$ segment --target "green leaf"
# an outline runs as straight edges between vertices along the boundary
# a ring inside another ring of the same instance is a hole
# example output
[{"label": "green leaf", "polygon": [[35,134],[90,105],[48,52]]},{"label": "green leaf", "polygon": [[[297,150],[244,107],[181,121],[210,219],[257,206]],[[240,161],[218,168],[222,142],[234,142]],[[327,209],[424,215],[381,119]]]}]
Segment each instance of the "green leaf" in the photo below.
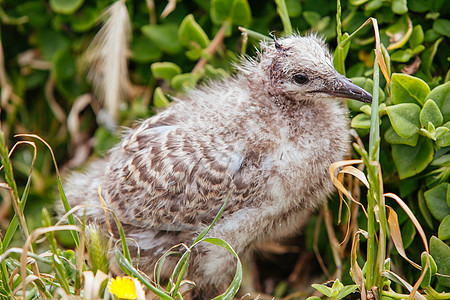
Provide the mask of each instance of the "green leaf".
[{"label": "green leaf", "polygon": [[156,62],[158,63],[154,63],[151,65],[151,69],[153,76],[157,79],[163,79],[169,81],[174,77],[177,75],[182,73],[182,69],[177,65],[175,63],[169,62]]},{"label": "green leaf", "polygon": [[434,42],[440,38],[442,36],[440,35],[432,29],[429,29],[425,31],[424,41],[430,43]]},{"label": "green leaf", "polygon": [[388,143],[393,144],[402,144],[411,146],[415,146],[417,143],[419,136],[418,132],[412,136],[408,138],[401,137],[401,136],[397,134],[395,130],[391,127],[389,127],[387,131],[385,133],[385,139]]},{"label": "green leaf", "polygon": [[442,221],[440,224],[438,231],[438,235],[439,239],[444,240],[450,239],[450,215],[447,215]]},{"label": "green leaf", "polygon": [[188,58],[189,59],[195,61],[199,59],[202,55],[203,51],[203,49],[192,49],[185,52],[185,53]]},{"label": "green leaf", "polygon": [[400,137],[408,138],[414,135],[419,132],[420,126],[419,116],[420,114],[420,108],[417,104],[411,103],[402,103],[395,105],[386,107],[386,110],[392,125],[392,126]]},{"label": "green leaf", "polygon": [[40,27],[45,26],[50,18],[50,15],[47,10],[47,6],[45,2],[41,1],[23,1],[23,3],[17,2],[16,10],[19,15],[27,17],[29,25],[36,27]]},{"label": "green leaf", "polygon": [[435,133],[435,129],[436,129],[434,125],[432,124],[434,123],[428,122],[427,131],[434,134]]},{"label": "green leaf", "polygon": [[413,53],[410,49],[405,49],[407,50],[398,50],[394,52],[391,56],[391,60],[393,61],[400,62],[407,62],[412,58],[414,54]]},{"label": "green leaf", "polygon": [[121,140],[120,139],[117,135],[112,134],[110,131],[105,128],[101,126],[97,129],[95,133],[95,137],[94,150],[96,154],[100,156],[103,155]]},{"label": "green leaf", "polygon": [[131,59],[136,62],[141,63],[147,63],[159,60],[161,58],[162,54],[161,50],[157,47],[156,47],[154,43],[147,38],[141,35],[138,35],[133,38],[130,48],[131,52]]},{"label": "green leaf", "polygon": [[[433,141],[436,141],[436,137],[435,136],[434,131],[428,131],[427,129],[421,128],[420,130],[420,134],[424,136]],[[431,124],[430,122],[429,124]]]},{"label": "green leaf", "polygon": [[408,220],[403,225],[401,229],[401,235],[404,248],[405,249],[406,249],[410,246],[413,241],[416,234],[416,229],[413,223],[410,219],[406,219]]},{"label": "green leaf", "polygon": [[364,113],[362,113],[357,115],[352,119],[351,123],[351,127],[355,128],[366,129],[370,128],[370,116]]},{"label": "green leaf", "polygon": [[185,73],[177,75],[171,79],[171,84],[176,90],[182,91],[186,89],[191,89],[195,87],[197,81],[197,77],[193,74],[189,73]]},{"label": "green leaf", "polygon": [[144,35],[148,38],[160,49],[164,52],[171,54],[176,54],[182,51],[182,46],[178,38],[178,28],[176,24],[169,23],[171,24],[153,25],[146,25],[141,28]]},{"label": "green leaf", "polygon": [[303,14],[303,16],[306,21],[311,27],[315,27],[320,21],[322,17],[321,16],[320,14],[314,11],[304,11]]},{"label": "green leaf", "polygon": [[424,40],[424,32],[421,25],[417,25],[413,27],[413,31],[409,40],[409,44],[411,48],[413,48],[417,46],[422,44]]},{"label": "green leaf", "polygon": [[[445,147],[450,146],[450,131],[448,131],[445,134],[439,137],[437,137],[436,145],[440,147]],[[450,121],[446,123],[441,127],[445,127],[448,128],[450,130]],[[439,127],[437,130],[440,129]]]},{"label": "green leaf", "polygon": [[59,51],[66,48],[70,45],[70,41],[67,37],[60,33],[50,29],[43,29],[38,35],[38,44],[44,58],[49,61],[52,61],[54,55]]},{"label": "green leaf", "polygon": [[[445,275],[450,276],[450,265],[449,261],[450,253],[450,247],[442,241],[433,235],[430,240],[430,253],[434,259],[436,263],[437,267],[437,272]],[[440,285],[447,287],[450,287],[450,277],[437,276],[437,279]]]},{"label": "green leaf", "polygon": [[163,90],[159,87],[157,87],[154,92],[153,97],[153,105],[157,108],[164,108],[168,106],[169,102],[169,101],[162,91]]},{"label": "green leaf", "polygon": [[371,0],[365,7],[365,11],[366,11],[370,13],[373,11],[377,10],[382,7],[383,4],[381,0]]},{"label": "green leaf", "polygon": [[210,13],[212,22],[217,25],[222,25],[226,20],[230,21],[234,24],[245,25],[251,21],[251,12],[250,7],[247,0],[211,0],[211,6]]},{"label": "green leaf", "polygon": [[391,7],[393,12],[397,14],[404,14],[408,12],[407,3],[407,1],[405,0],[392,0],[392,5]]},{"label": "green leaf", "polygon": [[428,259],[429,263],[429,266],[426,271],[426,273],[422,281],[420,287],[424,288],[430,285],[431,279],[432,276],[436,273],[437,267],[435,262],[431,255],[424,251],[421,255],[421,262],[422,270],[424,270]]},{"label": "green leaf", "polygon": [[408,15],[409,14],[405,14],[386,29],[386,35],[390,37],[391,44],[387,48],[387,50],[392,50],[400,48],[404,46],[410,37],[412,33],[412,23]]},{"label": "green leaf", "polygon": [[247,1],[248,0],[233,0],[232,13],[232,23],[238,25],[246,25],[250,23],[252,18],[251,13],[250,7]]},{"label": "green leaf", "polygon": [[73,13],[83,4],[84,0],[50,0],[49,2],[51,9],[57,13],[66,14],[71,14]]},{"label": "green leaf", "polygon": [[371,106],[366,104],[362,106],[361,106],[360,110],[362,110],[360,111],[370,116],[371,114]]},{"label": "green leaf", "polygon": [[404,145],[392,145],[392,153],[393,159],[399,174],[400,179],[404,179],[418,174],[424,170],[428,165],[432,161],[434,152],[432,141],[423,137],[419,137],[419,141],[415,147]]},{"label": "green leaf", "polygon": [[232,5],[232,1],[226,0],[212,0],[211,3],[211,7],[210,11],[211,17],[212,22],[217,25],[221,25],[226,19],[230,17],[231,13]]},{"label": "green leaf", "polygon": [[450,20],[446,19],[436,19],[433,24],[433,30],[444,36],[450,37]]},{"label": "green leaf", "polygon": [[[450,163],[450,153],[448,154],[443,155],[434,158],[432,163],[430,164],[433,166],[439,166],[447,164],[449,161]],[[450,203],[449,201],[449,205],[450,207]]]},{"label": "green leaf", "polygon": [[433,99],[439,108],[443,116],[443,121],[444,123],[450,121],[450,81],[444,84],[440,85],[435,88],[428,94],[427,99]]},{"label": "green leaf", "polygon": [[208,37],[202,28],[195,20],[193,15],[189,14],[182,21],[178,30],[178,38],[182,45],[190,49],[195,48],[206,48],[210,42]]},{"label": "green leaf", "polygon": [[450,131],[450,129],[448,127],[444,126],[439,126],[441,127],[436,128],[436,138],[440,138],[444,136],[444,135]]},{"label": "green leaf", "polygon": [[392,100],[394,104],[407,103],[414,103],[418,104],[423,105],[427,96],[430,92],[429,86],[421,79],[406,74],[394,73],[392,76],[392,90],[391,88],[392,96]]},{"label": "green leaf", "polygon": [[437,267],[436,263],[434,259],[431,255],[429,255],[429,259],[431,275],[434,276],[437,272]]},{"label": "green leaf", "polygon": [[370,0],[350,0],[349,2],[350,4],[355,6],[359,6],[369,1]]},{"label": "green leaf", "polygon": [[447,200],[447,204],[450,208],[450,187],[447,191],[447,197],[446,195]]},{"label": "green leaf", "polygon": [[415,178],[410,178],[402,180],[399,183],[399,190],[400,194],[398,195],[402,198],[406,198],[405,197],[411,194],[417,190],[419,184],[417,179]]},{"label": "green leaf", "polygon": [[53,74],[56,81],[63,81],[63,80],[75,77],[76,71],[75,61],[73,56],[69,49],[64,49],[57,52],[53,58]]},{"label": "green leaf", "polygon": [[339,293],[336,299],[342,299],[353,292],[358,289],[359,285],[347,285],[349,286],[344,286]]},{"label": "green leaf", "polygon": [[79,32],[85,32],[89,30],[95,26],[97,24],[99,16],[101,15],[101,11],[102,10],[91,7],[86,7],[76,16],[77,17],[71,18],[71,24],[74,31]]},{"label": "green leaf", "polygon": [[332,289],[322,284],[312,284],[313,289],[314,288],[323,294],[328,297],[331,297],[332,295]]},{"label": "green leaf", "polygon": [[412,53],[415,55],[423,51],[424,49],[425,51],[425,46],[423,45],[418,45],[416,46],[412,49]]},{"label": "green leaf", "polygon": [[419,208],[424,218],[430,229],[433,229],[433,219],[427,206],[426,203],[423,189],[420,189],[418,193],[418,202]]},{"label": "green leaf", "polygon": [[412,11],[421,13],[431,10],[431,6],[433,2],[428,0],[409,0],[408,2],[408,6]]},{"label": "green leaf", "polygon": [[205,73],[204,73],[203,77],[208,78],[218,79],[222,79],[228,77],[229,74],[223,69],[221,68],[215,68],[211,65],[210,64],[206,64],[204,69]]},{"label": "green leaf", "polygon": [[336,279],[333,284],[332,287],[332,289],[340,291],[344,286],[340,281],[339,279]]},{"label": "green leaf", "polygon": [[84,87],[80,81],[78,76],[74,77],[76,78],[69,78],[58,80],[60,81],[55,81],[58,92],[64,97],[70,101],[72,101],[80,95],[84,93],[85,93],[85,91]]},{"label": "green leaf", "polygon": [[429,121],[435,127],[440,126],[443,122],[443,117],[438,106],[436,104],[432,99],[428,99],[425,103],[421,111],[420,112],[420,122],[424,127],[428,126]]},{"label": "green leaf", "polygon": [[431,47],[429,47],[423,52],[421,57],[422,61],[421,68],[428,77],[432,78],[431,70],[431,66],[435,56],[436,55],[439,44],[442,42],[443,38],[444,37],[440,37]]},{"label": "green leaf", "polygon": [[450,208],[447,203],[447,194],[449,183],[442,183],[437,186],[425,192],[424,194],[427,205],[431,213],[434,217],[440,221],[444,219],[448,215],[450,214]]}]

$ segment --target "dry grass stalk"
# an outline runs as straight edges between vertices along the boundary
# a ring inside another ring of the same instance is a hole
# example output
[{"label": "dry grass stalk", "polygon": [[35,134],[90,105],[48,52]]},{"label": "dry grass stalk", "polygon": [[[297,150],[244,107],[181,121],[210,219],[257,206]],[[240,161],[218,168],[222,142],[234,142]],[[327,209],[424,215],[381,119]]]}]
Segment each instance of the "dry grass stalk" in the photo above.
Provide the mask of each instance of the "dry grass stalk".
[{"label": "dry grass stalk", "polygon": [[88,78],[92,83],[97,96],[103,101],[110,118],[117,122],[120,102],[126,96],[126,92],[130,84],[128,76],[128,67],[127,63],[129,51],[129,41],[131,34],[131,28],[130,21],[126,5],[124,0],[119,0],[114,3],[103,13],[102,17],[105,21],[103,26],[97,34],[86,51],[85,64],[89,69]]}]

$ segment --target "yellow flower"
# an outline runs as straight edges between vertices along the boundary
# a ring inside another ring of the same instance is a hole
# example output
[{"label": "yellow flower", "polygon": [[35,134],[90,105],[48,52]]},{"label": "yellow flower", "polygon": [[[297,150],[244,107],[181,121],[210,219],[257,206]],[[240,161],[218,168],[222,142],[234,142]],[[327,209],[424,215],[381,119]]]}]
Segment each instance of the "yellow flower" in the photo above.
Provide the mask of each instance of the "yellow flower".
[{"label": "yellow flower", "polygon": [[122,279],[119,275],[118,277],[114,278],[111,279],[108,286],[109,288],[110,293],[122,299],[136,299],[137,295],[136,291],[135,284],[132,277],[126,276],[122,277]]}]

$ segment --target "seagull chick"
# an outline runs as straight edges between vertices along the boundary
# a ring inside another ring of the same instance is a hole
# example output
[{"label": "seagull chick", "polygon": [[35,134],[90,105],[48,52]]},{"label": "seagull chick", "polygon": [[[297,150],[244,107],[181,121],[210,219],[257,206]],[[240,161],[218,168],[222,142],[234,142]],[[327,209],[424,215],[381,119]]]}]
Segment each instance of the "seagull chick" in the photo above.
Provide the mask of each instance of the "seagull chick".
[{"label": "seagull chick", "polygon": [[[120,143],[113,148],[106,157],[91,164],[86,172],[73,174],[66,182],[66,194],[71,205],[99,203],[97,189],[100,185],[105,202],[117,215],[123,225],[127,237],[134,239],[140,247],[139,269],[151,274],[158,259],[172,246],[182,242],[189,246],[200,232],[212,222],[230,192],[227,204],[221,217],[207,236],[221,238],[229,243],[242,260],[248,257],[256,246],[264,241],[278,239],[294,234],[305,221],[307,215],[322,203],[334,191],[328,172],[330,164],[343,159],[347,152],[349,140],[346,112],[339,100],[348,98],[371,103],[371,95],[353,83],[334,69],[331,55],[324,41],[314,35],[304,36],[294,35],[271,42],[261,42],[261,49],[256,58],[245,60],[232,77],[189,91],[183,98],[174,100],[166,110],[142,122],[138,127],[127,132]],[[195,281],[202,296],[221,292],[232,279],[236,265],[234,257],[222,248],[202,242],[193,252],[186,278]],[[104,212],[98,208],[88,208],[86,214],[89,221],[105,224]],[[168,278],[177,260],[171,256],[166,259],[162,276]]]}]

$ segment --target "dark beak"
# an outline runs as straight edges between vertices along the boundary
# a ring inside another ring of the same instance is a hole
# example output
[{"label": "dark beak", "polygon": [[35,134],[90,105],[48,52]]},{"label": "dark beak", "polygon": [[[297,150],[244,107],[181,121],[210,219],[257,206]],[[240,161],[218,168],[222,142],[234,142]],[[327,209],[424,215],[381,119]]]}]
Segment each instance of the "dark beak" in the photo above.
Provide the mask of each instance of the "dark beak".
[{"label": "dark beak", "polygon": [[363,89],[353,83],[348,79],[343,76],[333,82],[332,86],[321,91],[322,92],[327,93],[335,97],[343,98],[352,99],[367,103],[372,103],[372,95]]}]

